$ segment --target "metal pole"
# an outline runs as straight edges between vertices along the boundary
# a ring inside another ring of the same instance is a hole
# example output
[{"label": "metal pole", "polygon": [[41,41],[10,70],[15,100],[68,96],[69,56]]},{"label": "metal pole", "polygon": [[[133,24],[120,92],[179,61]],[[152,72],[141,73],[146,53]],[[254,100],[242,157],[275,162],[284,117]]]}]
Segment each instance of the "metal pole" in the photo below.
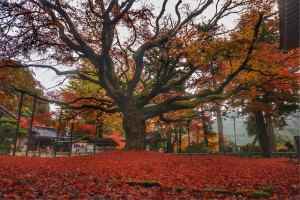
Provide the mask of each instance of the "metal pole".
[{"label": "metal pole", "polygon": [[32,131],[34,119],[36,107],[37,101],[36,97],[33,97],[33,105],[31,117],[30,124],[28,131],[28,139],[26,152],[26,156],[28,156],[29,148],[31,147],[32,141]]},{"label": "metal pole", "polygon": [[237,137],[236,124],[236,117],[235,116],[233,117],[234,123],[234,131],[235,145],[235,152],[239,151],[238,150],[237,145]]},{"label": "metal pole", "polygon": [[58,144],[61,128],[62,116],[63,112],[62,108],[61,108],[58,121],[57,133],[56,138],[54,141],[53,145],[54,153],[54,157],[56,157],[57,153],[56,149],[57,147],[57,142]]},{"label": "metal pole", "polygon": [[13,156],[15,156],[17,149],[17,145],[19,133],[20,123],[22,108],[23,106],[24,94],[25,93],[21,92],[20,100],[19,101],[18,110],[17,121],[15,135],[14,141]]}]

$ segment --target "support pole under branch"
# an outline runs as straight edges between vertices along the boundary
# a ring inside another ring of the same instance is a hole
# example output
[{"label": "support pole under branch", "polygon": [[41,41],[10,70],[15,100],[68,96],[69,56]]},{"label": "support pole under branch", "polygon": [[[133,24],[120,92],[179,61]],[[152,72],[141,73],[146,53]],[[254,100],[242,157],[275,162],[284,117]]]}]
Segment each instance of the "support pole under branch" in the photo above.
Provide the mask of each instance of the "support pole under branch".
[{"label": "support pole under branch", "polygon": [[20,121],[21,117],[22,108],[23,106],[24,94],[22,91],[21,94],[18,107],[17,121],[16,126],[15,136],[14,141],[13,156],[15,156],[17,149],[17,144],[19,136]]}]

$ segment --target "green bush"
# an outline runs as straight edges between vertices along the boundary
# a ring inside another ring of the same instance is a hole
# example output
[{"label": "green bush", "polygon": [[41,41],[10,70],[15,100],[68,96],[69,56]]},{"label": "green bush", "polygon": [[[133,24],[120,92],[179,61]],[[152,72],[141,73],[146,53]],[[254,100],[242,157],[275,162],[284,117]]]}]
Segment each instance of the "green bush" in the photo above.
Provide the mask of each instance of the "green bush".
[{"label": "green bush", "polygon": [[[11,145],[14,143],[15,133],[16,129],[16,125],[14,121],[9,120],[5,119],[2,118],[0,121],[0,152],[3,153],[8,153],[10,150]],[[28,130],[20,128],[19,133],[21,137],[27,136],[26,135]]]},{"label": "green bush", "polygon": [[234,152],[234,148],[233,145],[229,144],[230,145],[225,145],[224,148],[224,152],[230,153]]},{"label": "green bush", "polygon": [[5,154],[9,153],[10,149],[10,145],[8,144],[0,144],[0,154]]},{"label": "green bush", "polygon": [[13,143],[15,134],[15,129],[13,125],[14,124],[6,123],[0,123],[0,152],[4,153],[9,152],[10,148],[10,145]]},{"label": "green bush", "polygon": [[251,198],[258,199],[263,199],[270,198],[272,195],[272,193],[266,191],[260,190],[256,190],[258,191],[254,191],[251,195],[250,194]]},{"label": "green bush", "polygon": [[240,151],[243,152],[261,152],[261,151],[260,147],[252,144],[247,144],[243,146],[240,146]]},{"label": "green bush", "polygon": [[192,144],[187,147],[184,152],[187,153],[210,153],[210,149],[206,146],[206,144],[202,142],[203,143],[196,144]]}]

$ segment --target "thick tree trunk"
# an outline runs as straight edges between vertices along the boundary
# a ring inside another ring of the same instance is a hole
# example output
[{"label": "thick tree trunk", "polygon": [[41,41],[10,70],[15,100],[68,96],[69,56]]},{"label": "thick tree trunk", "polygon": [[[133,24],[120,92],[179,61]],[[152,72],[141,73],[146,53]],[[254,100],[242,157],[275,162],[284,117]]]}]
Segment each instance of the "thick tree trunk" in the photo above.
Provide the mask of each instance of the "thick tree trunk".
[{"label": "thick tree trunk", "polygon": [[145,119],[144,119],[142,114],[135,109],[126,109],[126,112],[122,113],[124,114],[123,121],[123,128],[125,132],[126,136],[126,147],[124,147],[128,150],[144,150],[145,146]]},{"label": "thick tree trunk", "polygon": [[271,157],[272,155],[272,138],[269,134],[266,123],[265,118],[262,111],[259,111],[255,113],[255,116],[256,126],[259,142],[260,146],[262,150],[262,153],[264,157]]},{"label": "thick tree trunk", "polygon": [[270,137],[271,147],[272,151],[275,151],[276,149],[276,144],[275,140],[276,140],[274,132],[274,129],[272,117],[270,114],[266,114],[265,118],[266,122],[266,126],[269,139]]}]

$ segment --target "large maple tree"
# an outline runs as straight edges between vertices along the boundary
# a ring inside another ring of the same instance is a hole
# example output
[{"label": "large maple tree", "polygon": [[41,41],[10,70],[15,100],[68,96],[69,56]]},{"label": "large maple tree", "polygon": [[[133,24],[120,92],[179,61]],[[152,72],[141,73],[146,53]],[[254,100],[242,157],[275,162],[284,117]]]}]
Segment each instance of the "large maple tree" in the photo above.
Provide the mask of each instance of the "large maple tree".
[{"label": "large maple tree", "polygon": [[[106,111],[120,111],[123,116],[123,127],[126,133],[127,149],[144,149],[145,124],[146,120],[170,111],[193,108],[206,101],[223,98],[229,95],[223,93],[224,89],[241,71],[245,70],[250,59],[256,42],[260,24],[263,20],[264,10],[269,1],[224,0],[225,1],[201,0],[190,2],[163,0],[158,8],[147,1],[129,0],[88,0],[84,1],[34,0],[20,1],[9,0],[0,3],[0,35],[1,41],[0,54],[1,58],[17,60],[20,67],[38,67],[52,69],[59,75],[71,76],[89,81],[102,87],[114,102],[113,106],[104,104],[92,107]],[[253,7],[257,12],[256,22],[251,32],[250,41],[246,43],[247,49],[236,69],[221,81],[212,89],[205,85],[196,93],[187,92],[188,83],[192,80],[203,82],[212,75],[211,58],[206,56],[206,42],[215,36],[222,37],[223,29],[220,22],[223,18],[233,13],[240,13],[249,6]],[[82,58],[90,63],[96,71],[96,77],[90,75],[88,71],[80,70]],[[193,46],[194,41],[204,44],[200,48]],[[60,69],[61,65],[74,67],[70,70]],[[159,101],[154,101],[155,97],[159,99],[161,95],[165,96]],[[171,13],[168,10],[169,6],[173,7]]]}]

